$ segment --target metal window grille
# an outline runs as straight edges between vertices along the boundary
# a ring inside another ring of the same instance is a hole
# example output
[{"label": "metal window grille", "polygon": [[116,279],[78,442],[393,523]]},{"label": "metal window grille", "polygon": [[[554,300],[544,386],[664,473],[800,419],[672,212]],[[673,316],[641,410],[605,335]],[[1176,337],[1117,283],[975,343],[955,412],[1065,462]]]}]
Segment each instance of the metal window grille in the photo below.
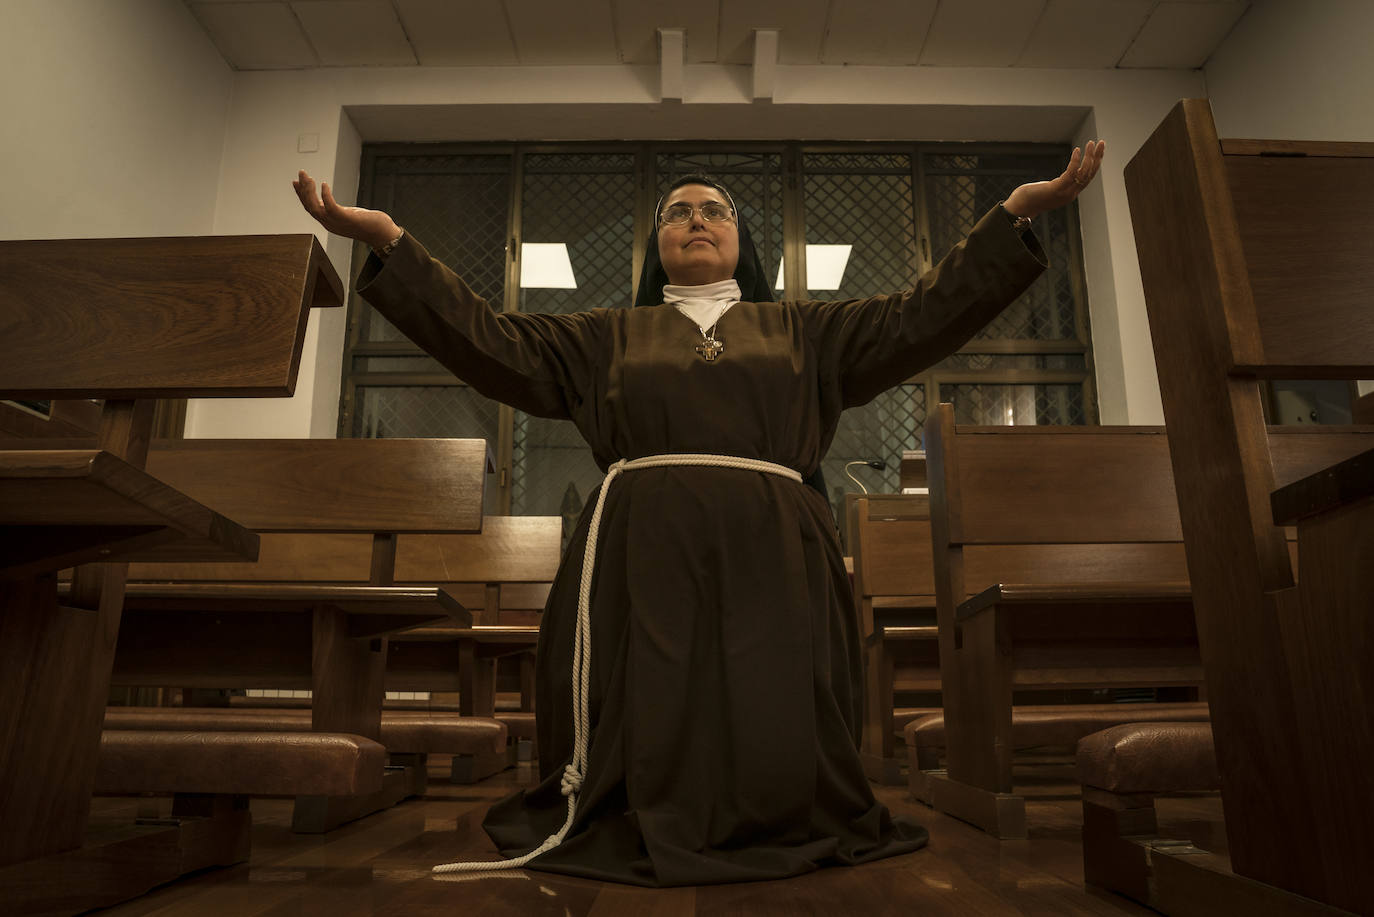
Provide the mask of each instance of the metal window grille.
[{"label": "metal window grille", "polygon": [[[556,313],[631,303],[654,202],[676,177],[704,170],[727,186],[752,232],[770,282],[781,274],[784,250],[805,261],[805,245],[851,244],[850,258],[835,290],[791,286],[778,297],[857,298],[904,288],[968,232],[979,218],[1021,182],[1046,178],[1062,169],[1066,150],[1033,147],[872,144],[858,145],[621,143],[595,145],[367,145],[360,203],[386,210],[497,309]],[[888,470],[856,469],[870,490],[895,490],[901,451],[920,447],[929,397],[953,400],[959,423],[1091,423],[1096,419],[1089,332],[1075,216],[1070,208],[1039,217],[1034,230],[1049,254],[1052,269],[960,352],[862,407],[845,412],[822,467],[833,493],[853,488],[842,470],[847,461],[881,459]],[[497,405],[466,387],[355,297],[351,302],[339,435],[344,436],[480,436],[491,442],[501,473],[498,486],[488,486],[487,511],[575,516],[602,476],[572,424],[533,417]],[[564,242],[578,288],[546,289],[519,286],[520,242]]]},{"label": "metal window grille", "polygon": [[[819,299],[840,300],[858,299],[911,287],[919,274],[911,157],[903,154],[812,153],[803,156],[808,297]],[[851,245],[843,270],[821,271],[816,245]],[[813,282],[826,286],[812,287]]]},{"label": "metal window grille", "polygon": [[1069,384],[1006,384],[957,384],[940,386],[940,400],[953,403],[955,423],[979,425],[1080,425],[1086,423],[1081,386]]},{"label": "metal window grille", "polygon": [[[973,228],[977,221],[1000,201],[1005,200],[1017,186],[1030,179],[1050,177],[1062,172],[1063,162],[1060,156],[995,154],[933,154],[925,156],[924,169],[933,260],[938,261]],[[977,334],[976,339],[1061,340],[1077,338],[1076,314],[1071,273],[1070,235],[1067,212],[1060,208],[1037,217],[1032,228],[1045,246],[1051,266],[1019,299]]]},{"label": "metal window grille", "polygon": [[[566,313],[594,307],[630,307],[633,300],[635,160],[634,154],[590,152],[537,154],[524,156],[519,235],[522,243],[565,243],[576,284],[574,289],[533,288],[520,284],[519,309],[525,312]],[[514,411],[511,442],[510,511],[518,515],[562,515],[574,521],[582,503],[603,477],[588,448],[571,422],[539,418]],[[565,539],[570,535],[571,523],[565,523]]]},{"label": "metal window grille", "polygon": [[921,384],[905,383],[884,392],[866,405],[843,412],[834,438],[822,463],[822,467],[837,520],[844,517],[844,492],[853,490],[854,486],[844,472],[848,462],[879,460],[887,466],[882,471],[857,467],[850,472],[873,493],[897,493],[900,486],[900,464],[903,451],[918,449],[927,414],[925,389]]}]

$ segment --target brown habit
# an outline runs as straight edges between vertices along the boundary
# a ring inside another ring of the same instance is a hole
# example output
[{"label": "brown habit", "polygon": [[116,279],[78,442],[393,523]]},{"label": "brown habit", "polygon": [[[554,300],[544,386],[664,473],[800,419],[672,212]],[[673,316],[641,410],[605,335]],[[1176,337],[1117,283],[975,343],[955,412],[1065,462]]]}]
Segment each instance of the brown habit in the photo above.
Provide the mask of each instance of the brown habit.
[{"label": "brown habit", "polygon": [[[912,851],[927,842],[924,828],[892,816],[872,797],[857,754],[862,702],[859,640],[852,597],[829,509],[817,491],[775,475],[727,468],[669,467],[629,471],[613,482],[604,507],[592,599],[591,743],[577,818],[564,843],[531,863],[537,868],[621,882],[662,886],[770,879]],[[497,313],[407,234],[384,264],[371,256],[358,279],[359,292],[406,335],[482,393],[534,415],[573,420],[603,469],[619,459],[688,451],[763,459],[810,474],[826,454],[842,409],[859,405],[955,350],[1021,293],[1046,266],[1035,238],[1014,233],[1006,216],[995,209],[911,291],[851,302],[739,303],[723,316],[716,330],[725,352],[710,364],[694,349],[702,340],[695,323],[673,308],[598,309],[569,315]],[[567,813],[559,782],[573,745],[571,670],[581,564],[593,497],[553,585],[538,646],[537,702],[541,784],[495,805],[483,824],[505,856],[523,855],[560,827]]]}]

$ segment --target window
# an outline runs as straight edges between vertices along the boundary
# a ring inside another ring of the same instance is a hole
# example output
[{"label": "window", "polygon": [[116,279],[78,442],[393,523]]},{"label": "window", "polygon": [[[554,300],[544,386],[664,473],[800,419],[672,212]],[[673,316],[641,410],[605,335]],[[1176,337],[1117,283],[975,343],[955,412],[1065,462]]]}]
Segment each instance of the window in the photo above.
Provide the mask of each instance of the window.
[{"label": "window", "polygon": [[[675,177],[704,170],[726,184],[754,234],[759,254],[780,298],[847,298],[907,287],[966,234],[983,214],[1018,184],[1058,174],[1069,152],[1057,146],[914,144],[752,144],[625,143],[609,144],[368,145],[364,150],[361,205],[386,209],[498,310],[555,313],[632,303],[655,202]],[[1097,413],[1076,214],[1072,207],[1038,217],[1035,230],[1050,255],[1052,268],[958,354],[844,415],[822,470],[841,507],[846,461],[877,459],[887,462],[886,471],[857,470],[872,491],[895,491],[901,451],[920,447],[927,408],[937,400],[951,400],[960,423],[1095,424]],[[531,417],[481,397],[450,375],[354,296],[350,298],[340,437],[467,436],[487,438],[498,463],[498,486],[489,489],[486,510],[491,513],[563,515],[569,529],[601,475],[571,423]],[[551,272],[535,276],[536,259]]]}]

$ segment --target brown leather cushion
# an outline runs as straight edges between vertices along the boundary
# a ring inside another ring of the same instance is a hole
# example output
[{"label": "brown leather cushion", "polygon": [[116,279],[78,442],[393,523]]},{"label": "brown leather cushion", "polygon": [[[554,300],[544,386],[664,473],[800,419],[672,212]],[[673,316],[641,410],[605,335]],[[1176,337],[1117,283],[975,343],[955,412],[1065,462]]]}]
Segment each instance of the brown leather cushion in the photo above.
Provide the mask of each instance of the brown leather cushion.
[{"label": "brown leather cushion", "polygon": [[[414,711],[382,711],[381,744],[392,753],[478,754],[504,751],[507,739],[507,727],[496,719]],[[169,730],[235,732],[305,732],[311,729],[310,709],[233,707],[225,708],[107,707],[105,717],[105,729]]]},{"label": "brown leather cushion", "polygon": [[305,732],[208,732],[103,730],[94,793],[110,795],[138,793],[197,793],[263,796],[292,795],[344,796],[376,792],[381,789],[386,752],[380,744],[359,736]]},{"label": "brown leather cushion", "polygon": [[[1206,721],[1209,717],[1207,703],[1132,703],[1123,704],[1050,705],[1014,707],[1012,711],[1012,741],[1014,746],[1022,748],[1049,745],[1072,745],[1084,736],[1118,724],[1150,721],[1167,722],[1185,722]],[[903,735],[908,748],[942,748],[945,743],[944,714],[940,712],[916,718],[904,726]]]},{"label": "brown leather cushion", "polygon": [[1220,789],[1220,779],[1216,761],[1210,724],[1206,722],[1136,723],[1117,726],[1085,737],[1078,743],[1077,764],[1080,783],[1120,794],[1213,790]]},{"label": "brown leather cushion", "polygon": [[475,754],[501,753],[506,749],[509,728],[498,718],[471,717],[448,713],[433,713],[413,711],[383,711],[381,733],[382,743],[391,751],[410,753]]},{"label": "brown leather cushion", "polygon": [[906,725],[914,720],[933,714],[942,715],[940,708],[914,707],[907,708],[894,708],[893,713],[893,732],[901,732],[905,729]]},{"label": "brown leather cushion", "polygon": [[532,738],[536,736],[536,721],[534,712],[509,711],[497,711],[496,718],[505,725],[510,735],[519,738]]}]

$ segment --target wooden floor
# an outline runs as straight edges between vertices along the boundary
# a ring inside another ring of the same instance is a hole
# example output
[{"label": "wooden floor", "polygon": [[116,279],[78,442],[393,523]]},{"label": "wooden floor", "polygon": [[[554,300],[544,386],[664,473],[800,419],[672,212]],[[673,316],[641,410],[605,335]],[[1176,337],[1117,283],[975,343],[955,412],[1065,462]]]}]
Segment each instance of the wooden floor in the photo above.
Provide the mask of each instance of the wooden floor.
[{"label": "wooden floor", "polygon": [[[453,786],[441,780],[447,764],[435,762],[429,794],[321,836],[293,835],[289,829],[291,804],[281,800],[254,800],[253,856],[249,863],[194,875],[103,913],[113,915],[277,917],[281,915],[528,915],[657,917],[755,915],[1044,915],[1153,914],[1146,908],[1082,885],[1079,801],[1069,765],[1045,765],[1017,769],[1018,788],[1026,794],[1030,840],[1001,842],[909,799],[904,788],[875,788],[879,798],[895,812],[913,817],[929,828],[932,840],[925,850],[860,867],[828,869],[788,880],[692,888],[649,890],[526,871],[495,878],[434,877],[431,865],[489,855],[494,850],[479,826],[486,805],[533,780],[529,764],[470,787]],[[1161,801],[1161,830],[1212,850],[1223,849],[1218,796]],[[97,800],[95,817],[132,817],[133,800]]]}]

